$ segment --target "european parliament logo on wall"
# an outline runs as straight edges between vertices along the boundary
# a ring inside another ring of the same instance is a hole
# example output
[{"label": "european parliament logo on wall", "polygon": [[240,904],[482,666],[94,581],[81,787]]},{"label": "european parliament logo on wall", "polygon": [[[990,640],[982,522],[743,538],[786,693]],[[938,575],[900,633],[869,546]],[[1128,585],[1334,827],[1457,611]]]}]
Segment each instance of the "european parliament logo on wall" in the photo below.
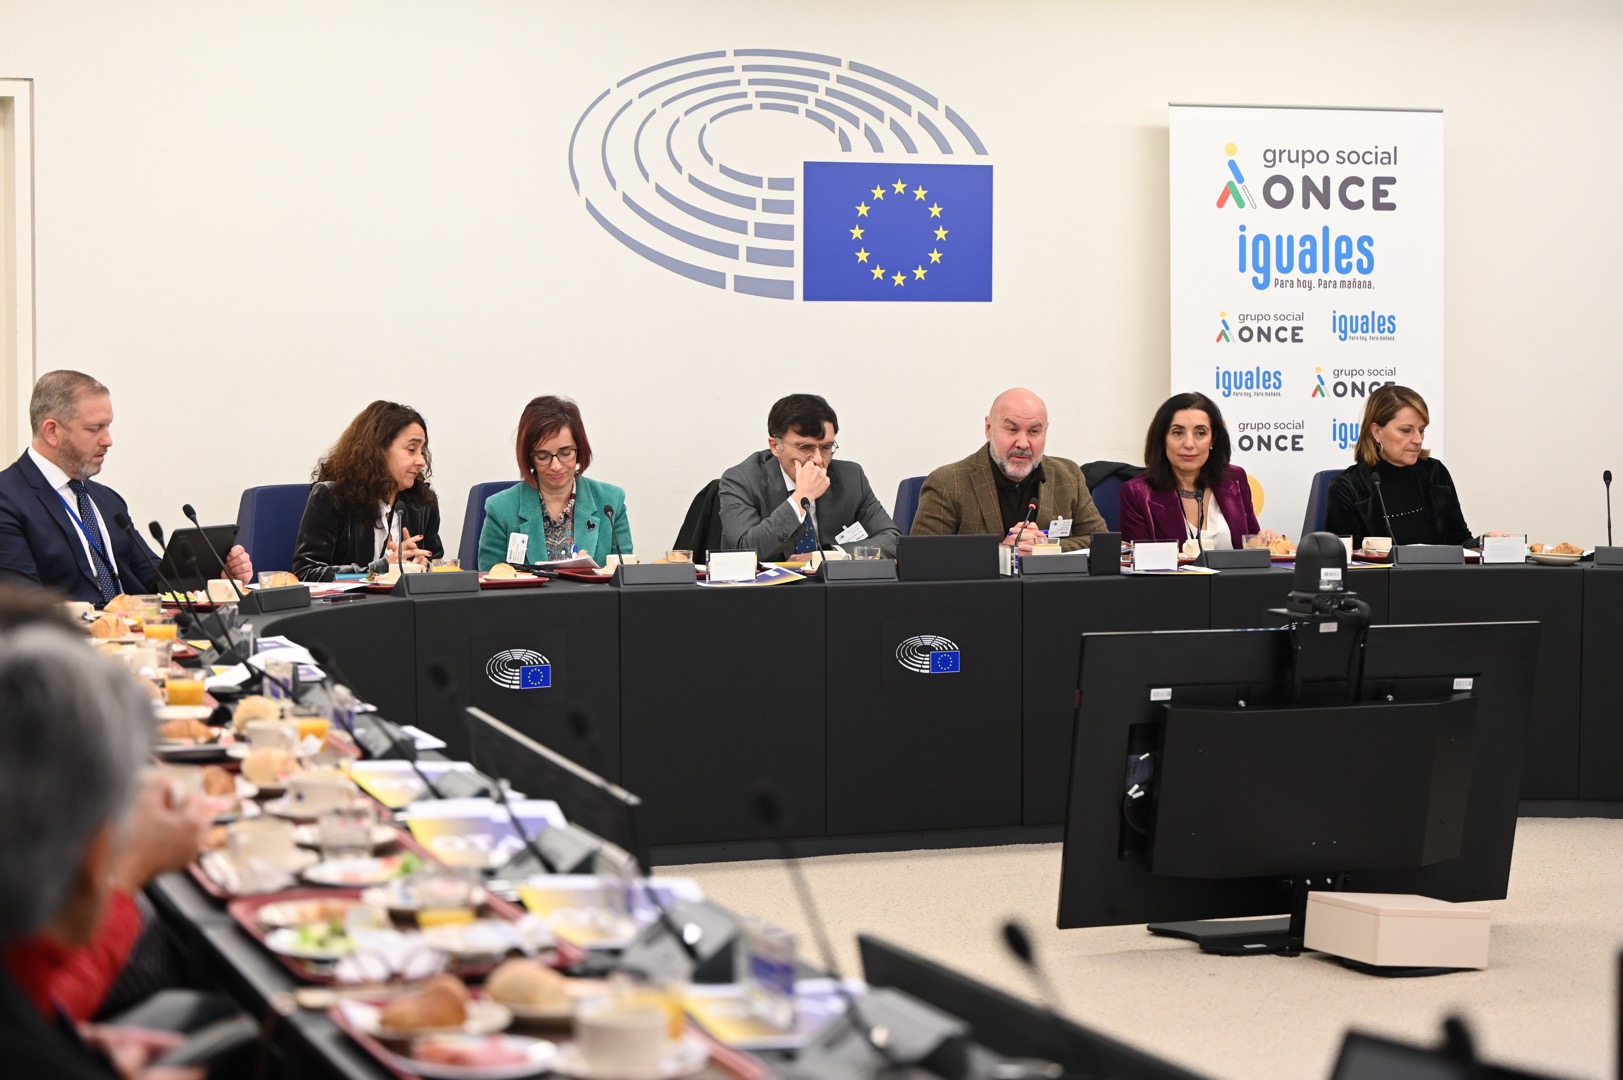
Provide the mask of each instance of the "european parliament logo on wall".
[{"label": "european parliament logo on wall", "polygon": [[521,649],[512,649],[499,652],[490,657],[485,666],[486,675],[493,684],[508,689],[521,690],[550,688],[552,684],[552,668],[550,660],[545,656],[533,650]]},{"label": "european parliament logo on wall", "polygon": [[898,662],[904,669],[919,674],[955,674],[961,672],[961,653],[957,644],[947,638],[936,635],[921,635],[906,639],[898,645],[895,655]]},{"label": "european parliament logo on wall", "polygon": [[992,299],[992,165],[961,162],[989,153],[972,126],[937,94],[888,71],[848,58],[788,49],[746,48],[699,53],[658,62],[626,76],[598,95],[577,121],[569,143],[569,178],[593,219],[626,249],[672,273],[714,288],[775,299],[873,302],[988,301]]}]

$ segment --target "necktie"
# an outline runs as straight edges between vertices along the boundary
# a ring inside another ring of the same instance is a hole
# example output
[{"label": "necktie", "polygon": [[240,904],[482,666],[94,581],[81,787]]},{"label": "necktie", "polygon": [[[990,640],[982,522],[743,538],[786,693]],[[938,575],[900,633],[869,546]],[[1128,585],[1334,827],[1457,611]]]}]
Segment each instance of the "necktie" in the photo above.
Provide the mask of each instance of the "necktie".
[{"label": "necktie", "polygon": [[69,486],[77,500],[77,508],[80,520],[91,547],[91,561],[104,602],[117,595],[118,589],[107,561],[103,554],[108,549],[100,531],[99,520],[85,484],[80,480],[74,479],[69,481]]},{"label": "necktie", "polygon": [[808,511],[801,533],[793,549],[793,554],[798,555],[814,552],[818,547],[817,536],[815,532],[810,512]]}]

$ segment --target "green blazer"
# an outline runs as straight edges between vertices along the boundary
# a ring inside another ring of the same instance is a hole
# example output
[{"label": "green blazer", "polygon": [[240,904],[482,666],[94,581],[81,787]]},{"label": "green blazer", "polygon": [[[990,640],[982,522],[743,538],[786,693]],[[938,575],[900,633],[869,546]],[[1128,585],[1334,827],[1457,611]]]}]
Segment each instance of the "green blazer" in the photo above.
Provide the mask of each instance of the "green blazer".
[{"label": "green blazer", "polygon": [[[539,491],[522,481],[489,497],[485,503],[486,515],[479,544],[479,571],[486,571],[496,563],[506,561],[509,534],[522,532],[530,538],[525,562],[545,562],[545,520]],[[613,510],[613,531],[617,533],[621,553],[632,554],[634,548],[625,506],[625,493],[622,488],[579,475],[576,480],[575,529],[574,545],[602,566],[615,549],[609,518],[603,513],[605,505]]]}]

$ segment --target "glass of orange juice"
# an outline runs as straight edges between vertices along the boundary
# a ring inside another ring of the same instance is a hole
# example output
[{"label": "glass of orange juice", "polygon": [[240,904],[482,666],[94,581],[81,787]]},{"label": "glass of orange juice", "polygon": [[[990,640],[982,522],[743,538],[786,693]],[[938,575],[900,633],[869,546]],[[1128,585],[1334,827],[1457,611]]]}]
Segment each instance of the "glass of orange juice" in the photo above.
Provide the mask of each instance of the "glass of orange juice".
[{"label": "glass of orange juice", "polygon": [[297,705],[292,708],[292,718],[297,727],[297,736],[301,746],[306,738],[313,738],[325,745],[331,725],[330,716],[327,711],[317,706]]},{"label": "glass of orange juice", "polygon": [[143,633],[146,638],[156,641],[175,641],[177,636],[177,626],[173,617],[160,615],[143,619]]},{"label": "glass of orange juice", "polygon": [[169,705],[204,705],[205,686],[204,681],[194,673],[189,672],[182,676],[171,676],[166,682],[166,700]]}]

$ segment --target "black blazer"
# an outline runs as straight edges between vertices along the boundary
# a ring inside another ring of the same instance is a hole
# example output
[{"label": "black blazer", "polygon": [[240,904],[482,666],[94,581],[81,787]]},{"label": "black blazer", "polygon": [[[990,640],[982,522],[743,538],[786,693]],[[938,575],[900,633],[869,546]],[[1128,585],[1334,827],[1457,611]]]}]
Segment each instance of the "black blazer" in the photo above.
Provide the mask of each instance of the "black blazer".
[{"label": "black blazer", "polygon": [[[92,565],[64,503],[25,450],[17,461],[0,473],[0,576],[58,590],[72,600],[101,604],[103,600]],[[114,490],[93,481],[86,481],[87,489],[103,520],[123,593],[155,593],[157,560],[145,543],[115,524],[116,515],[127,512],[127,504]]]},{"label": "black blazer", "polygon": [[[332,490],[332,483],[326,480],[312,485],[297,534],[292,570],[302,581],[331,581],[338,573],[360,573],[372,568],[383,570],[381,563],[377,567],[375,529],[373,523],[358,523],[344,512]],[[393,529],[397,535],[402,521],[410,534],[424,536],[419,546],[431,551],[435,558],[443,556],[444,548],[439,535],[440,520],[437,502],[426,504],[413,500],[403,493],[397,500]]]},{"label": "black blazer", "polygon": [[[1377,469],[1358,463],[1348,468],[1335,478],[1329,490],[1325,530],[1340,535],[1352,535],[1355,547],[1361,547],[1366,535],[1383,536],[1390,533],[1372,480]],[[1430,535],[1422,542],[1474,546],[1474,539],[1465,519],[1451,476],[1445,466],[1436,458],[1424,458],[1409,467],[1415,470],[1425,504],[1425,521]]]}]

